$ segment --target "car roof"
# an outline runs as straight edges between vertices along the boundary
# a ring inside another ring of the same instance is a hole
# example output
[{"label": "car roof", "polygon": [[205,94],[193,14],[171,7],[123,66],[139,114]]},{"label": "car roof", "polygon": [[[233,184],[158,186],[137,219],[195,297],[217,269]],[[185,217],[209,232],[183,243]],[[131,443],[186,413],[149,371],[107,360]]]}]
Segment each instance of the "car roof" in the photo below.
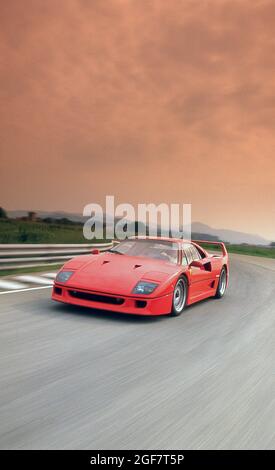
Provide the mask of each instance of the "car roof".
[{"label": "car roof", "polygon": [[155,236],[134,236],[129,238],[129,239],[142,240],[165,241],[182,244],[183,243],[192,243],[191,240],[184,239],[178,238],[165,237]]}]

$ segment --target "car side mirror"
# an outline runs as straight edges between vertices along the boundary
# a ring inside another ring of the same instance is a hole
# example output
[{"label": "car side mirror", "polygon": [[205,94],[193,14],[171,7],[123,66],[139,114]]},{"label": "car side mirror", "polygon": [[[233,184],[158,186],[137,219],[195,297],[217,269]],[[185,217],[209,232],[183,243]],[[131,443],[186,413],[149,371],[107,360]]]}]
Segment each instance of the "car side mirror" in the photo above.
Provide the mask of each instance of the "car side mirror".
[{"label": "car side mirror", "polygon": [[91,254],[96,255],[98,255],[100,253],[99,249],[92,249],[91,252]]},{"label": "car side mirror", "polygon": [[202,269],[204,269],[204,263],[198,260],[194,260],[190,263],[190,267],[196,267]]}]

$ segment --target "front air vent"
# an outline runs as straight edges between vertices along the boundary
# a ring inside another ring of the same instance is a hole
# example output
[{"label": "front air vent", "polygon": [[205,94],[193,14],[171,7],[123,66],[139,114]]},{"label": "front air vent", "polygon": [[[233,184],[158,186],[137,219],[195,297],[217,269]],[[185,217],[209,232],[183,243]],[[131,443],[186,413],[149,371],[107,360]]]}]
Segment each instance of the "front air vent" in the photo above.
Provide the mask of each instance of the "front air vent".
[{"label": "front air vent", "polygon": [[147,302],[143,300],[136,300],[136,307],[139,308],[145,308],[147,304]]},{"label": "front air vent", "polygon": [[101,294],[88,293],[75,290],[70,290],[68,291],[70,295],[70,296],[80,299],[90,301],[103,303],[117,305],[121,305],[124,303],[124,299],[122,298],[110,296],[101,295]]}]

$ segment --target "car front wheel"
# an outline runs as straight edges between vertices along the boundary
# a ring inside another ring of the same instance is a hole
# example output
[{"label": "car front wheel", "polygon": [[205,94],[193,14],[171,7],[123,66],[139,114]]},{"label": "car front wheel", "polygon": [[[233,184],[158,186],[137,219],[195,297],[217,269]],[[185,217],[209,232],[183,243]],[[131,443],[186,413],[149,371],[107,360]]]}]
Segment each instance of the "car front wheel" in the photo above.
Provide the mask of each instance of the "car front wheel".
[{"label": "car front wheel", "polygon": [[186,305],[187,297],[187,283],[186,279],[183,277],[179,279],[178,280],[174,289],[173,295],[171,316],[176,316],[180,315],[183,311]]}]

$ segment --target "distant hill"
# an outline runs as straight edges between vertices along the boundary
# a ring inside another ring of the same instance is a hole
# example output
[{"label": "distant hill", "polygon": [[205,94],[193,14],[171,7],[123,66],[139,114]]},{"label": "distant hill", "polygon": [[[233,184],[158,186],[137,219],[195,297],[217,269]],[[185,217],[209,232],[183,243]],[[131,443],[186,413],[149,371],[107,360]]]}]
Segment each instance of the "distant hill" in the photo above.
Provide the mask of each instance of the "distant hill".
[{"label": "distant hill", "polygon": [[257,245],[269,245],[270,241],[256,234],[252,234],[226,229],[219,229],[213,228],[205,224],[198,222],[194,222],[192,225],[192,232],[203,233],[216,236],[221,240],[226,241],[233,244],[238,244],[245,243]]},{"label": "distant hill", "polygon": [[[245,243],[253,245],[268,245],[270,241],[256,234],[252,234],[226,229],[217,229],[199,222],[194,222],[192,225],[192,233],[193,238],[212,239],[212,240],[217,239],[234,244],[238,244]],[[86,219],[81,214],[64,212],[62,211],[49,212],[45,211],[35,211],[39,218],[54,218],[59,219],[66,218],[75,222],[84,223]],[[9,217],[14,218],[27,216],[28,211],[20,210],[16,210],[12,211],[8,211],[7,213]],[[108,223],[108,214],[106,217]],[[115,219],[119,221],[119,218]]]}]

